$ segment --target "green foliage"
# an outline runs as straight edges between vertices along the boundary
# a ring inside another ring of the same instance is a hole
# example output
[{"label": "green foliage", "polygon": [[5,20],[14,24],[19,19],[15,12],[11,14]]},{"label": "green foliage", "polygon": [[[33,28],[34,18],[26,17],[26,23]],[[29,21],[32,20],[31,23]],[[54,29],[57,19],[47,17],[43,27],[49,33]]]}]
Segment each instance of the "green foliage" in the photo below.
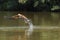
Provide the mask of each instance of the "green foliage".
[{"label": "green foliage", "polygon": [[4,4],[0,4],[1,5],[0,8],[3,8],[0,10],[12,10],[17,8],[18,2],[15,0],[6,0],[6,1],[2,3]]},{"label": "green foliage", "polygon": [[[24,11],[24,10],[27,10],[27,11],[30,10],[30,11],[51,11],[51,10],[54,11],[54,10],[57,10],[60,9],[60,3],[59,0],[0,0],[0,10],[23,10]],[[56,7],[56,4],[58,7]],[[59,7],[59,8],[58,7]],[[57,9],[56,9],[57,8]],[[34,9],[34,10],[33,9]],[[52,9],[53,9],[53,10]]]}]

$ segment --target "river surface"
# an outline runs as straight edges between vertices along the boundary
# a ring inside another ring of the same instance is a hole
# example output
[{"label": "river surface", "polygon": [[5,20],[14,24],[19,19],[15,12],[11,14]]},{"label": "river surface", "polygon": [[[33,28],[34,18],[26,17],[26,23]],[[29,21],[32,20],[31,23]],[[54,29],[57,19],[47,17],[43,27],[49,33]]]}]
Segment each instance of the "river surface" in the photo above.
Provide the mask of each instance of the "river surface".
[{"label": "river surface", "polygon": [[[31,19],[32,22],[35,27],[38,27],[34,29],[34,31],[33,32],[32,35],[30,36],[30,40],[60,40],[60,13],[59,12],[23,12],[23,15],[25,15],[27,18]],[[11,16],[17,14],[18,12],[0,12],[0,27],[1,27],[0,29],[0,40],[21,40],[22,39],[22,40],[26,40],[22,38],[23,38],[25,33],[24,31],[25,29],[17,29],[16,28],[14,29],[15,30],[11,29],[11,28],[13,28],[13,27],[22,27],[23,26],[24,27],[29,26],[23,22],[25,22],[19,19],[19,20],[10,20],[10,19],[5,19],[4,16]],[[4,30],[6,27],[11,27],[10,29],[7,28],[6,30]],[[1,30],[2,26],[4,29],[3,30]],[[5,27],[5,28],[4,27]],[[41,28],[40,28],[41,27]],[[54,27],[55,27],[55,28]],[[16,30],[15,29],[16,29]]]}]

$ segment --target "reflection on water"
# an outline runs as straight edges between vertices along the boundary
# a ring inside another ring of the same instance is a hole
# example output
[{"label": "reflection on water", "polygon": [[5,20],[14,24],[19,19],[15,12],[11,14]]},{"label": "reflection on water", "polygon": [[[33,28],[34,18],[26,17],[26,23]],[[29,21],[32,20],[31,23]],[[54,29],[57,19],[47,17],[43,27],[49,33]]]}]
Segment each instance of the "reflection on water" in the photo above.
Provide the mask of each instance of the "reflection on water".
[{"label": "reflection on water", "polygon": [[[59,13],[49,12],[24,12],[22,13],[28,17],[28,18],[32,19],[32,21],[34,25],[39,25],[40,28],[41,25],[42,27],[45,26],[43,27],[49,26],[47,27],[53,26],[57,26],[55,27],[60,26],[60,14]],[[51,29],[53,30],[49,29],[50,30],[44,29],[34,29],[34,30],[31,36],[30,35],[30,40],[60,40],[60,29]],[[22,31],[23,30],[19,31],[14,30],[12,31],[4,31],[0,30],[0,40],[27,40],[23,38],[25,33],[24,30]],[[18,12],[0,12],[0,19],[1,17],[0,22],[0,27],[4,27],[9,26],[7,27],[12,26],[10,27],[14,26],[12,27],[17,26],[23,26],[28,25],[23,22],[24,21],[18,20],[7,20],[3,18],[4,15],[8,15],[11,16],[17,13]],[[37,27],[38,27],[38,26],[35,26]]]},{"label": "reflection on water", "polygon": [[[30,40],[60,40],[60,31],[56,30],[48,30],[44,31],[40,31],[36,32],[38,31],[34,32],[33,33],[30,37]],[[0,31],[1,32],[0,35],[0,40],[21,40],[22,37],[22,40],[24,40],[26,39],[23,39],[24,35],[24,32],[2,32]]]}]

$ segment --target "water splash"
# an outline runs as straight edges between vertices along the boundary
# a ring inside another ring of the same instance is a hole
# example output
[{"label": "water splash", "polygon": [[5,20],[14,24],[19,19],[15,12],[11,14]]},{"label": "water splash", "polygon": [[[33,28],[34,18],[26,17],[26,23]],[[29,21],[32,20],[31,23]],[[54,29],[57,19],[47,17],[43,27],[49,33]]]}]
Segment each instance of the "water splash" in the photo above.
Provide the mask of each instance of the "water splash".
[{"label": "water splash", "polygon": [[19,18],[22,18],[25,22],[25,24],[26,22],[29,26],[28,30],[25,30],[25,35],[29,36],[28,37],[32,34],[33,30],[33,25],[31,21],[32,20],[30,20],[26,17],[24,15],[18,14]]},{"label": "water splash", "polygon": [[28,23],[29,27],[28,30],[25,31],[25,33],[28,37],[32,34],[33,30],[33,25],[30,19]]},{"label": "water splash", "polygon": [[32,34],[33,30],[33,25],[31,21],[32,20],[30,20],[26,17],[24,15],[18,14],[19,18],[22,18],[25,22],[26,23],[30,26],[29,27],[26,31],[25,29],[25,33],[24,37],[26,40],[30,40],[30,35]]}]

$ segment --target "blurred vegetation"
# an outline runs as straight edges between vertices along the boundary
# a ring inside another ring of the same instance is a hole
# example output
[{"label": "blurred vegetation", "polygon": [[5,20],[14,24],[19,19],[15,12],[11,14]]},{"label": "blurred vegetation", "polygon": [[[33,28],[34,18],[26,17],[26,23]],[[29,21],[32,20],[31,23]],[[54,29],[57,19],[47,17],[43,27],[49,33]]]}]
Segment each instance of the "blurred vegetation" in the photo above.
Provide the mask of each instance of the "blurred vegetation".
[{"label": "blurred vegetation", "polygon": [[0,0],[0,10],[3,11],[60,11],[60,0]]}]

